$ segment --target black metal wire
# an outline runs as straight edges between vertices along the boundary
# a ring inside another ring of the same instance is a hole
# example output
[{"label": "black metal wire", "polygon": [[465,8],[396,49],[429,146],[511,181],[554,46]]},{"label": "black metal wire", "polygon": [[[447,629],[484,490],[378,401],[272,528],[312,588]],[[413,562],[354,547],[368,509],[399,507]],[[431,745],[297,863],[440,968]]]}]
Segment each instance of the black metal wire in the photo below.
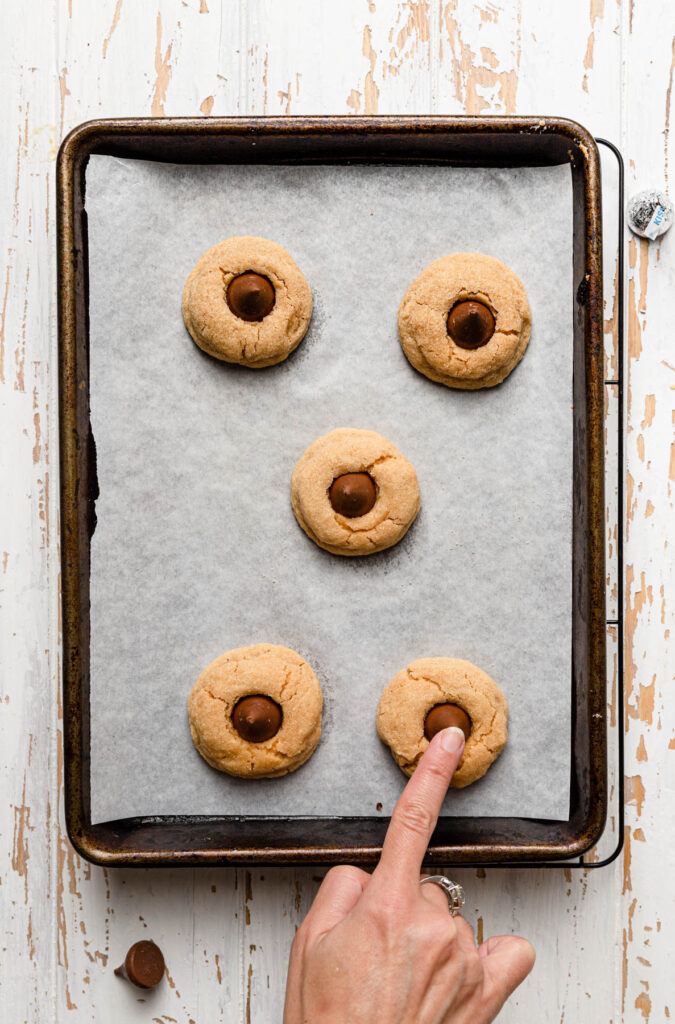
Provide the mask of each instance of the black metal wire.
[{"label": "black metal wire", "polygon": [[607,619],[607,625],[617,626],[617,707],[618,759],[616,784],[618,791],[618,836],[617,845],[612,853],[601,861],[589,863],[582,862],[582,866],[595,869],[609,865],[621,854],[624,844],[624,615],[624,399],[625,326],[624,305],[625,244],[624,231],[625,187],[625,168],[622,154],[615,144],[603,138],[596,138],[596,142],[604,146],[613,153],[617,161],[619,178],[618,223],[617,312],[617,377],[613,380],[606,380],[604,384],[616,386],[618,407],[617,454],[618,469],[617,480],[617,619]]},{"label": "black metal wire", "polygon": [[623,158],[618,148],[611,142],[603,138],[596,138],[596,142],[608,148],[616,156],[619,177],[618,198],[618,258],[617,293],[617,378],[604,380],[605,385],[617,386],[618,413],[617,444],[617,506],[617,599],[618,619],[606,619],[606,626],[617,626],[617,688],[618,776],[616,783],[618,794],[618,834],[617,845],[610,855],[598,862],[585,862],[582,856],[573,861],[513,862],[460,865],[454,870],[481,868],[488,870],[496,868],[595,869],[609,865],[621,854],[624,844],[624,738],[623,725],[624,703],[623,677],[624,673],[624,557],[623,544],[624,536],[623,523],[624,505],[624,369],[625,349],[624,326],[624,267],[625,245],[624,241],[625,171]]}]

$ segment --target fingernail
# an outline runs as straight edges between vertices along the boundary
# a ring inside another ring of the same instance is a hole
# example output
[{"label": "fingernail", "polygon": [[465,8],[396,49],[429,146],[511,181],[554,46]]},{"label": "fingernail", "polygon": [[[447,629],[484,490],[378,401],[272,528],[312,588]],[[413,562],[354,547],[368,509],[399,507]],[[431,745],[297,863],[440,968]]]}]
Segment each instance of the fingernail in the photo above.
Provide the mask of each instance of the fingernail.
[{"label": "fingernail", "polygon": [[464,749],[465,741],[465,736],[461,729],[452,726],[442,730],[440,743],[443,749],[449,753],[457,753]]}]

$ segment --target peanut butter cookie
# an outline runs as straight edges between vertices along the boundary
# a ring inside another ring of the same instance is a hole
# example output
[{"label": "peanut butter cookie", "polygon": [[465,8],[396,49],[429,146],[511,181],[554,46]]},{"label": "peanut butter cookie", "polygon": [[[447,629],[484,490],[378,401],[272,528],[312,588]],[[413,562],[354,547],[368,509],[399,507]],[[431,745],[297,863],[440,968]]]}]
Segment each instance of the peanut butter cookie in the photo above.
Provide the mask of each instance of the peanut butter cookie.
[{"label": "peanut butter cookie", "polygon": [[477,253],[459,253],[437,259],[424,269],[408,288],[399,308],[399,339],[407,359],[422,374],[449,387],[461,389],[477,389],[497,385],[507,377],[522,358],[530,339],[531,313],[528,298],[522,282],[510,268],[495,258]]},{"label": "peanut butter cookie", "polygon": [[393,546],[403,537],[417,516],[420,506],[420,493],[416,474],[412,465],[389,440],[374,431],[340,428],[332,431],[313,442],[298,461],[291,478],[291,504],[299,525],[318,546],[334,554],[347,556],[368,555]]},{"label": "peanut butter cookie", "polygon": [[217,658],[202,672],[193,687],[188,700],[188,714],[192,739],[199,753],[212,767],[235,776],[272,778],[284,775],[297,769],[312,755],[320,739],[323,699],[320,684],[311,667],[295,651],[278,645],[260,644],[228,651]]},{"label": "peanut butter cookie", "polygon": [[440,727],[452,724],[469,731],[463,755],[451,783],[451,787],[462,788],[481,778],[503,750],[507,740],[508,707],[503,693],[496,683],[480,668],[464,660],[437,657],[416,660],[394,677],[382,693],[377,713],[377,729],[380,737],[389,747],[399,767],[408,775],[412,775],[429,742],[429,737]]},{"label": "peanut butter cookie", "polygon": [[312,313],[312,297],[309,284],[290,255],[282,246],[263,238],[238,235],[211,247],[200,259],[188,277],[183,293],[182,310],[187,329],[197,345],[215,358],[256,368],[271,366],[284,360],[298,345],[307,331]]}]

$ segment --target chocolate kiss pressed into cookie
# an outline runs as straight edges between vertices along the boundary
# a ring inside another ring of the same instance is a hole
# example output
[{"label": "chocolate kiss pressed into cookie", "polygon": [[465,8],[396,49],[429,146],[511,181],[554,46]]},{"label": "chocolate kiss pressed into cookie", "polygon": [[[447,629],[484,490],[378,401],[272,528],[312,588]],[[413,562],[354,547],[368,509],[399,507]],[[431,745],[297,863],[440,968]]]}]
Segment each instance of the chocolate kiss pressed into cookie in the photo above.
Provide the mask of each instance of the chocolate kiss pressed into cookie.
[{"label": "chocolate kiss pressed into cookie", "polygon": [[471,720],[464,710],[457,705],[446,703],[435,706],[429,711],[425,719],[424,731],[427,739],[431,740],[436,733],[446,728],[454,727],[461,729],[467,741],[471,730]]},{"label": "chocolate kiss pressed into cookie", "polygon": [[268,278],[254,272],[248,271],[233,278],[230,282],[226,293],[226,297],[229,308],[236,316],[245,321],[252,322],[260,321],[271,312],[275,304],[275,290]]},{"label": "chocolate kiss pressed into cookie", "polygon": [[489,341],[495,330],[495,319],[490,309],[482,303],[474,300],[464,300],[455,304],[449,312],[447,320],[447,331],[454,342],[460,347],[473,350],[481,347]]},{"label": "chocolate kiss pressed into cookie", "polygon": [[334,480],[329,490],[329,496],[333,509],[340,514],[349,518],[356,518],[364,515],[371,510],[375,503],[376,497],[376,489],[374,481],[366,472],[343,474]]},{"label": "chocolate kiss pressed into cookie", "polygon": [[232,714],[232,719],[235,729],[242,738],[252,743],[263,742],[271,738],[280,730],[282,719],[282,712],[278,704],[270,698],[263,695],[253,695],[242,699],[236,705]]}]

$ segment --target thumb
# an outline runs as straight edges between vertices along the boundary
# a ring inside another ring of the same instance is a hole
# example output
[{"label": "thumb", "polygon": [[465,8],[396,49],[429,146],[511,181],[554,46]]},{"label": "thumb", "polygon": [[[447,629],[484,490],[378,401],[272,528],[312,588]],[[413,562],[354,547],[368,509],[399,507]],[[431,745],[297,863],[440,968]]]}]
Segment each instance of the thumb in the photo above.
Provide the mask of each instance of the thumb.
[{"label": "thumb", "polygon": [[525,938],[511,935],[489,937],[478,949],[479,956],[484,959],[485,987],[487,997],[495,1004],[497,1011],[523,981],[533,968],[536,956],[534,948]]}]

